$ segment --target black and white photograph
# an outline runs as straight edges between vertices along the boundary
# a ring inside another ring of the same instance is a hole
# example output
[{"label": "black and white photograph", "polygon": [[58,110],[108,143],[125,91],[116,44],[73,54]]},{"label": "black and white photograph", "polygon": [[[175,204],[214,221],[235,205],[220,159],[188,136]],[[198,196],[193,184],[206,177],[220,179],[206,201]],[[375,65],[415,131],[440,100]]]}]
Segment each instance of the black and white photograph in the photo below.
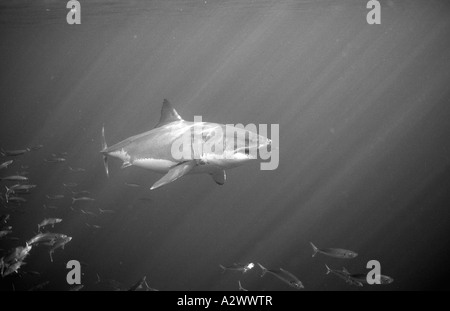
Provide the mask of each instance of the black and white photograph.
[{"label": "black and white photograph", "polygon": [[277,292],[288,292],[285,297],[298,300],[304,292],[450,291],[450,30],[450,1],[438,0],[2,0],[0,6],[0,292],[47,291],[138,291],[157,298],[160,292],[173,292],[163,300],[168,307],[220,308],[226,306],[281,307]]}]

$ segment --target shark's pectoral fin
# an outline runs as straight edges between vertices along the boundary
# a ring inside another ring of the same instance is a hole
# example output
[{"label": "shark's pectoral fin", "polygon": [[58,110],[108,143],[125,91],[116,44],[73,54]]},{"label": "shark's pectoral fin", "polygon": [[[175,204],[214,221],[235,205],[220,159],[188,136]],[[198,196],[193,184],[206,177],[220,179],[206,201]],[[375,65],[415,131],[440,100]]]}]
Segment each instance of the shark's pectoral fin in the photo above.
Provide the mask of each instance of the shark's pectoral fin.
[{"label": "shark's pectoral fin", "polygon": [[196,161],[189,161],[180,164],[170,169],[168,173],[165,175],[159,180],[149,189],[153,190],[165,185],[176,180],[177,179],[187,174],[196,165]]},{"label": "shark's pectoral fin", "polygon": [[210,174],[214,180],[217,184],[221,185],[225,184],[226,178],[226,174],[225,170],[218,170]]}]

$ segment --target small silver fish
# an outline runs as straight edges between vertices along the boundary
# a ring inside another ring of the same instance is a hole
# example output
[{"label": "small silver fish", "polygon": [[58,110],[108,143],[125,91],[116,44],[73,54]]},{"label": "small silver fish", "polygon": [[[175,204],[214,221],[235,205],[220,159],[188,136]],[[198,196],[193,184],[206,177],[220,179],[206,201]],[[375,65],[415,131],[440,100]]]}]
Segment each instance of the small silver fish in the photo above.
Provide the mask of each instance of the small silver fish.
[{"label": "small silver fish", "polygon": [[49,257],[50,255],[51,262],[53,262],[53,254],[56,249],[60,248],[64,249],[64,246],[72,240],[72,237],[66,236],[66,237],[58,239],[53,245],[49,252]]},{"label": "small silver fish", "polygon": [[0,233],[0,238],[2,238],[6,236],[11,233],[13,232],[10,230],[1,230]]},{"label": "small silver fish", "polygon": [[28,192],[38,186],[34,185],[28,184],[16,184],[10,187],[5,186],[6,190],[7,190],[6,194],[8,195],[11,193],[24,192]]},{"label": "small silver fish", "polygon": [[27,149],[19,150],[10,150],[2,151],[2,154],[5,156],[18,156],[26,153],[30,151],[30,150],[28,147]]},{"label": "small silver fish", "polygon": [[65,158],[60,157],[56,158],[44,159],[45,162],[50,163],[58,163],[65,162],[66,160]]},{"label": "small silver fish", "polygon": [[71,191],[74,196],[85,195],[90,195],[90,192],[86,190],[81,190],[83,191]]},{"label": "small silver fish", "polygon": [[16,175],[11,175],[13,176],[1,177],[0,180],[9,181],[28,181],[28,178],[24,176]]},{"label": "small silver fish", "polygon": [[68,183],[63,183],[63,186],[66,187],[73,188],[71,187],[75,187],[79,184],[71,182],[70,182]]},{"label": "small silver fish", "polygon": [[86,222],[86,226],[92,228],[97,229],[101,229],[102,227],[98,225],[91,225],[87,223]]},{"label": "small silver fish", "polygon": [[289,272],[281,268],[278,270],[273,270],[267,269],[259,263],[258,264],[259,266],[262,270],[261,278],[262,277],[267,273],[274,275],[276,277],[290,286],[296,289],[303,289],[304,287],[302,283],[296,276]]},{"label": "small silver fish", "polygon": [[358,256],[358,254],[352,251],[344,249],[334,248],[328,248],[320,249],[317,247],[311,242],[310,243],[313,249],[313,253],[312,257],[315,257],[316,254],[319,253],[335,258],[350,259],[354,258]]},{"label": "small silver fish", "polygon": [[82,284],[78,285],[75,286],[70,288],[69,291],[80,291],[83,287],[84,289],[84,285]]},{"label": "small silver fish", "polygon": [[[349,272],[346,268],[343,268],[342,273],[343,273],[349,276],[348,277],[357,282],[359,282],[362,284],[368,284],[367,281],[367,274],[359,273],[353,274]],[[394,281],[393,278],[390,277],[385,275],[380,275],[380,283],[383,284],[389,284],[393,282]]]},{"label": "small silver fish", "polygon": [[22,261],[18,261],[14,263],[13,263],[7,267],[5,272],[3,274],[2,272],[2,277],[5,277],[13,273],[18,273],[18,271],[21,267],[21,266],[26,264]]},{"label": "small silver fish", "polygon": [[32,148],[30,149],[35,151],[43,148],[44,146],[41,144],[31,147]]},{"label": "small silver fish", "polygon": [[134,183],[126,183],[124,184],[130,187],[141,187],[141,185]]},{"label": "small silver fish", "polygon": [[7,265],[11,265],[13,263],[18,261],[22,261],[28,256],[30,251],[32,247],[32,245],[26,244],[25,248],[21,246],[15,248],[10,251],[8,255],[7,255],[2,259],[3,263]]},{"label": "small silver fish", "polygon": [[83,168],[73,168],[70,166],[69,165],[69,170],[73,172],[83,172],[86,170]]},{"label": "small silver fish", "polygon": [[0,223],[2,223],[7,224],[5,223],[9,220],[10,216],[9,214],[3,214],[1,215],[0,216]]},{"label": "small silver fish", "polygon": [[63,239],[68,237],[64,234],[57,233],[53,233],[47,232],[49,233],[39,233],[30,239],[27,243],[29,245],[37,244],[42,243],[50,243],[50,245],[52,245],[58,240]]},{"label": "small silver fish", "polygon": [[43,282],[30,288],[28,291],[31,291],[40,290],[46,286],[51,282],[47,281],[44,281],[46,282]]},{"label": "small silver fish", "polygon": [[222,274],[223,273],[227,270],[238,271],[244,273],[245,273],[250,270],[255,266],[252,262],[244,264],[237,263],[233,263],[233,265],[226,267],[220,264],[219,266],[222,270]]},{"label": "small silver fish", "polygon": [[6,168],[13,163],[13,160],[9,160],[9,161],[4,162],[1,164],[0,165],[0,169],[4,169]]},{"label": "small silver fish", "polygon": [[345,269],[342,271],[332,269],[325,265],[327,270],[326,274],[330,274],[331,273],[337,276],[342,279],[347,283],[351,285],[354,285],[359,287],[363,287],[363,283],[358,280],[351,278],[349,274]]},{"label": "small silver fish", "polygon": [[14,197],[9,197],[8,195],[7,200],[8,204],[9,202],[16,203],[24,203],[28,201],[25,198],[13,196]]},{"label": "small silver fish", "polygon": [[86,197],[79,197],[77,198],[72,198],[72,204],[73,204],[78,201],[95,201],[95,199],[94,198]]},{"label": "small silver fish", "polygon": [[59,200],[64,198],[65,196],[61,194],[56,194],[58,195],[46,195],[47,198],[51,200]]},{"label": "small silver fish", "polygon": [[80,209],[81,213],[86,214],[84,215],[97,216],[95,213],[83,210],[84,209]]},{"label": "small silver fish", "polygon": [[100,214],[112,214],[116,212],[113,210],[106,210],[99,208],[98,207]]},{"label": "small silver fish", "polygon": [[50,205],[43,204],[44,209],[48,209],[46,208],[51,209],[58,209],[59,207],[58,206]]},{"label": "small silver fish", "polygon": [[52,225],[53,228],[55,224],[62,222],[62,219],[58,218],[46,218],[48,219],[44,219],[39,225],[38,223],[38,230],[39,232],[41,228],[50,225]]}]

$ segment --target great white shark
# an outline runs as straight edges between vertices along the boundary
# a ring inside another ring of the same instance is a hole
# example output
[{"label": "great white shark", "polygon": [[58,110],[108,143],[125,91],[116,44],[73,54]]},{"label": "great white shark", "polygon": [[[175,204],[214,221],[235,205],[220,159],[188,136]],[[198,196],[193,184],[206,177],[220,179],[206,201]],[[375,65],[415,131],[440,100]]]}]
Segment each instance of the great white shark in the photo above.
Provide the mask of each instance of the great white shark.
[{"label": "great white shark", "polygon": [[222,185],[226,182],[226,170],[242,165],[248,161],[257,159],[257,153],[263,150],[270,151],[271,140],[252,131],[230,125],[204,122],[191,122],[183,120],[166,98],[162,106],[159,123],[151,130],[128,138],[110,147],[106,145],[104,126],[102,130],[102,151],[106,173],[109,177],[107,158],[109,156],[121,159],[123,163],[122,168],[133,166],[145,168],[165,175],[155,183],[150,189],[156,189],[174,181],[187,174],[194,174],[203,173],[210,174],[217,184]]}]

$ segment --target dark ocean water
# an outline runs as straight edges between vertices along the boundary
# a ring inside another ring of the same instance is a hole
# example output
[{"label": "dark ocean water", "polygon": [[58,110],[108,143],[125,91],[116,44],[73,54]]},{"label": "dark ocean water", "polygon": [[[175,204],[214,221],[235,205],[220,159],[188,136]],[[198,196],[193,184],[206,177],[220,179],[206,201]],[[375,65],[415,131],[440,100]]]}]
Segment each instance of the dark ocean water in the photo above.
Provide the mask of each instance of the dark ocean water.
[{"label": "dark ocean water", "polygon": [[[366,1],[225,0],[221,1],[135,1],[81,1],[81,25],[67,25],[65,1],[3,1],[0,5],[0,147],[6,150],[21,149],[42,144],[44,148],[18,156],[10,167],[0,171],[0,177],[26,170],[31,183],[38,185],[20,207],[1,207],[1,214],[10,213],[14,239],[0,239],[2,254],[13,247],[24,246],[37,230],[37,224],[46,217],[60,217],[64,221],[50,230],[74,237],[64,250],[56,250],[52,264],[45,246],[34,247],[19,274],[0,279],[1,290],[25,290],[49,280],[46,290],[67,290],[65,263],[73,258],[82,262],[84,290],[112,290],[110,279],[127,289],[145,274],[149,285],[160,290],[238,290],[238,279],[248,290],[292,290],[271,275],[261,278],[257,268],[243,275],[235,271],[222,274],[218,264],[229,265],[235,262],[259,262],[270,268],[283,268],[297,275],[307,290],[416,290],[449,289],[450,195],[450,4],[446,1],[382,1],[381,25],[366,24]],[[274,171],[261,171],[257,162],[228,171],[227,184],[218,187],[208,175],[190,175],[153,192],[149,190],[160,174],[133,167],[121,170],[119,161],[110,161],[110,179],[105,176],[101,156],[101,128],[104,123],[109,145],[150,129],[158,122],[163,98],[169,99],[186,121],[201,115],[204,121],[237,124],[280,124],[280,166]],[[325,263],[336,270],[345,267],[352,272],[367,272],[366,263],[373,258],[381,263],[381,272],[394,278],[392,285],[355,287],[325,273]],[[311,240],[320,247],[338,247],[356,251],[360,255],[351,261],[320,256],[312,258]],[[71,211],[71,193],[61,184],[71,182],[78,183],[76,190],[89,190],[96,202],[78,202]],[[67,151],[65,163],[48,163],[43,160]],[[112,210],[116,213],[88,217],[79,210],[98,213],[98,208]],[[65,194],[60,202],[47,200],[46,195]],[[43,204],[60,206],[55,210],[43,208]],[[142,187],[129,187],[124,183],[138,183]],[[95,285],[98,273],[104,282]],[[73,173],[68,167],[86,169]]]}]

